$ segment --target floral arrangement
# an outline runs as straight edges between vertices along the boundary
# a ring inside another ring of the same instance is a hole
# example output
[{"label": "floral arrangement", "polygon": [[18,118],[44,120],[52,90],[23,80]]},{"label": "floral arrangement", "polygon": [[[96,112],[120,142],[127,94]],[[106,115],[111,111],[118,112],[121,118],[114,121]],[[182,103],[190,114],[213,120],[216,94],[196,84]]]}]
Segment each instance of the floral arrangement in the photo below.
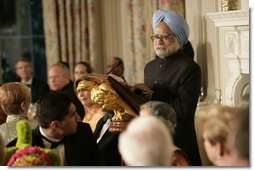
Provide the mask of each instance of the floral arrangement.
[{"label": "floral arrangement", "polygon": [[6,165],[9,166],[60,166],[60,160],[59,156],[52,151],[52,150],[39,147],[35,146],[34,147],[30,144],[32,144],[32,134],[31,129],[29,123],[25,120],[23,120],[18,122],[16,126],[17,132],[17,137],[18,135],[16,146],[14,147],[5,147]]}]

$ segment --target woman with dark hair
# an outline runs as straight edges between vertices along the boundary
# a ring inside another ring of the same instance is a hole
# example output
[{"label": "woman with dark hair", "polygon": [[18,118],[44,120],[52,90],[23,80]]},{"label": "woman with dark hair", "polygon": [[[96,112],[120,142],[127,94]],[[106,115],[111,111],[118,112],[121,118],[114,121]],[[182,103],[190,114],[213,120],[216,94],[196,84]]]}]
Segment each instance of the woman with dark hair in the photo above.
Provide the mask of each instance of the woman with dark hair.
[{"label": "woman with dark hair", "polygon": [[82,62],[78,62],[75,66],[74,71],[74,77],[75,81],[81,76],[79,75],[91,73],[93,72],[93,68],[91,66],[88,62],[80,61]]}]

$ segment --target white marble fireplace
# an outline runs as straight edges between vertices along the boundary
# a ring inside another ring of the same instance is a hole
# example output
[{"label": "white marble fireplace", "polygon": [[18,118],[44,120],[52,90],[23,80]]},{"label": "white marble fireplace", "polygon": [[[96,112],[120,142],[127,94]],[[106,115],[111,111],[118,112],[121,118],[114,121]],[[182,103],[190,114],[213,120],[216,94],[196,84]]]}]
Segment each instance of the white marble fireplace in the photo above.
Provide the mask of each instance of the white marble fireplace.
[{"label": "white marble fireplace", "polygon": [[208,73],[208,77],[210,77],[208,80],[208,99],[213,100],[213,101],[232,106],[236,105],[240,102],[241,96],[249,92],[249,10],[237,10],[235,11],[220,12],[212,13],[208,13],[206,18],[207,30],[207,46],[210,55],[207,57],[210,62],[206,65],[208,66],[212,72]]}]

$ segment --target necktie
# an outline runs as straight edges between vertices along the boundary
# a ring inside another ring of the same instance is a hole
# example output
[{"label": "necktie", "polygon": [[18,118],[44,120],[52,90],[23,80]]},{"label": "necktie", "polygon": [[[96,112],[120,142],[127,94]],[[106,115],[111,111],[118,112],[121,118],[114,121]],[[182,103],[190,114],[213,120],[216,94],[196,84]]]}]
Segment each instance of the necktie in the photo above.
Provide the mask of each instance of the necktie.
[{"label": "necktie", "polygon": [[63,144],[63,139],[59,140],[61,141],[55,142],[50,140],[42,135],[41,135],[43,139],[44,139],[50,143],[51,143],[51,149],[53,149],[57,147],[58,145]]},{"label": "necktie", "polygon": [[60,142],[52,142],[51,145],[51,149],[53,149],[57,147],[58,145],[63,144],[63,140],[58,141]]}]

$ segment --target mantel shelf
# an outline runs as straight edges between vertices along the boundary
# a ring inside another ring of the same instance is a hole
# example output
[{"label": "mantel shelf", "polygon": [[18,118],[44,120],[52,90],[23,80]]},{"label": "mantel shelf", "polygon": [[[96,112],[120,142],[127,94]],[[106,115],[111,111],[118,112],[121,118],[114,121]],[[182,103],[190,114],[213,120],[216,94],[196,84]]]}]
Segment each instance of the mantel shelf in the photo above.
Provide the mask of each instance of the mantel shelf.
[{"label": "mantel shelf", "polygon": [[227,26],[234,26],[245,25],[249,25],[249,10],[237,10],[233,11],[221,12],[211,13],[207,13],[207,17],[213,21],[216,27]]}]

